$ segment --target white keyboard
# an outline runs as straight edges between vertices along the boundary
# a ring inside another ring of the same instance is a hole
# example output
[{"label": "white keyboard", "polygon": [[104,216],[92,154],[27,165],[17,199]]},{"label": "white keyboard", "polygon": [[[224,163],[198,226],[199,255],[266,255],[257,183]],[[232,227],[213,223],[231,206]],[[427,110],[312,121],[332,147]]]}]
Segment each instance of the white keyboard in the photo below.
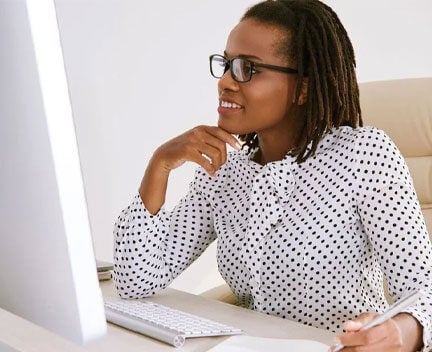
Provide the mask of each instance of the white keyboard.
[{"label": "white keyboard", "polygon": [[111,301],[105,302],[105,307],[106,317],[109,322],[154,338],[172,345],[176,347],[180,347],[185,343],[185,338],[210,336],[231,335],[241,334],[242,330],[171,308],[148,301],[126,300],[120,301]]}]

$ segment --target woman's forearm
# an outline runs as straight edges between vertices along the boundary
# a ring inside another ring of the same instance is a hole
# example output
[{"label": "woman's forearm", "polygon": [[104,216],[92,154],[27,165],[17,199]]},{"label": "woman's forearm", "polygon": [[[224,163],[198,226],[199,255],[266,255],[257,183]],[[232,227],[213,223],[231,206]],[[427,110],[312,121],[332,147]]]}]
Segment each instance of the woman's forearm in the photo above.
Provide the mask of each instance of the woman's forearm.
[{"label": "woman's forearm", "polygon": [[153,156],[148,165],[141,183],[139,191],[140,196],[146,208],[151,214],[155,215],[161,208],[165,201],[167,187],[169,175],[169,171],[164,169],[158,161],[157,157]]}]

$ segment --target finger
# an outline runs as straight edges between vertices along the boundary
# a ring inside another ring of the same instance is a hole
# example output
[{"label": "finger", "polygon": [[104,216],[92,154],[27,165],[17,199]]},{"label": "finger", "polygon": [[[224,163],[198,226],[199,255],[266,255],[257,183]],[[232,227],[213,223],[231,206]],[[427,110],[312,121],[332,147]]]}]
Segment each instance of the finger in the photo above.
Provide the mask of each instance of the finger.
[{"label": "finger", "polygon": [[206,131],[224,142],[228,144],[232,147],[237,150],[241,150],[241,146],[239,142],[233,135],[222,129],[218,127],[212,126],[206,126]]},{"label": "finger", "polygon": [[205,135],[205,139],[204,143],[208,144],[210,146],[215,148],[219,150],[220,156],[221,157],[220,162],[220,166],[224,164],[226,162],[227,156],[227,152],[226,143],[218,138],[208,133]]},{"label": "finger", "polygon": [[197,151],[195,152],[197,153],[192,154],[189,159],[191,161],[196,163],[202,167],[209,175],[214,176],[216,171],[210,160]]},{"label": "finger", "polygon": [[341,344],[347,347],[350,346],[367,346],[379,343],[380,341],[384,340],[390,336],[392,336],[396,339],[398,335],[394,328],[390,322],[387,322],[365,330],[361,330],[354,332],[348,332],[337,337]]},{"label": "finger", "polygon": [[227,156],[223,157],[221,151],[218,149],[210,145],[206,144],[200,144],[197,148],[198,151],[205,156],[206,156],[211,160],[209,160],[215,170],[218,170],[223,163],[222,162],[223,159],[226,159],[226,157]]},{"label": "finger", "polygon": [[365,312],[366,313],[362,313],[357,317],[351,320],[345,322],[343,325],[344,330],[352,332],[353,331],[357,331],[361,329],[364,325],[370,322],[375,319],[378,314],[377,313]]}]

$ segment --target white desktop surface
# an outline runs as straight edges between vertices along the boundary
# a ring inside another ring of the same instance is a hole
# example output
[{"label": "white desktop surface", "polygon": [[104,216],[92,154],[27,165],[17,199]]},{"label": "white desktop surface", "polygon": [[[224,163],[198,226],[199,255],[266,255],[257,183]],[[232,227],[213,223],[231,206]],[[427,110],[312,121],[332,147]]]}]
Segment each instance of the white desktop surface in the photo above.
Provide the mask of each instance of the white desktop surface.
[{"label": "white desktop surface", "polygon": [[[146,299],[182,310],[240,328],[248,335],[256,336],[280,338],[311,339],[331,345],[334,334],[327,331],[310,327],[284,319],[278,318],[199,296],[172,289],[166,289],[156,295]],[[215,337],[186,339],[185,345],[178,350],[171,346],[129,331],[111,324],[108,325],[108,336],[86,346],[89,351],[115,351],[125,350],[129,352],[158,351],[188,351],[199,352],[206,351],[226,339],[228,337]],[[101,287],[105,299],[119,299],[115,291],[113,281],[101,282]]]},{"label": "white desktop surface", "polygon": [[[32,352],[41,351],[46,352],[57,351],[79,352],[83,351],[104,352],[116,351],[139,352],[162,352],[166,351],[175,352],[204,352],[225,340],[228,337],[212,337],[187,339],[183,347],[177,349],[169,345],[136,333],[127,330],[109,323],[107,335],[98,340],[82,346],[75,345],[54,334],[27,321],[0,309],[0,348],[3,342],[21,352]],[[146,299],[240,328],[248,335],[255,336],[279,338],[307,339],[319,341],[330,345],[334,336],[331,332],[307,326],[287,320],[267,315],[246,309],[176,290],[167,288],[154,296]],[[118,299],[112,280],[99,282],[105,299]]]}]

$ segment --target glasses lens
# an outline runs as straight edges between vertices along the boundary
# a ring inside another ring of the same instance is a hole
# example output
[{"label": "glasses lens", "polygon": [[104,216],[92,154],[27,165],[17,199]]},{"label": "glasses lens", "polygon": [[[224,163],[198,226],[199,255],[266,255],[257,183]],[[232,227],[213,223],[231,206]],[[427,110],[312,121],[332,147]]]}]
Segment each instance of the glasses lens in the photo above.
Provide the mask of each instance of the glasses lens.
[{"label": "glasses lens", "polygon": [[216,78],[221,78],[224,74],[228,68],[228,64],[227,60],[223,57],[219,55],[215,55],[211,56],[210,64],[211,74]]},{"label": "glasses lens", "polygon": [[251,79],[252,71],[252,64],[248,60],[241,58],[234,58],[232,61],[232,72],[235,80],[239,82],[246,82],[250,80]]}]

